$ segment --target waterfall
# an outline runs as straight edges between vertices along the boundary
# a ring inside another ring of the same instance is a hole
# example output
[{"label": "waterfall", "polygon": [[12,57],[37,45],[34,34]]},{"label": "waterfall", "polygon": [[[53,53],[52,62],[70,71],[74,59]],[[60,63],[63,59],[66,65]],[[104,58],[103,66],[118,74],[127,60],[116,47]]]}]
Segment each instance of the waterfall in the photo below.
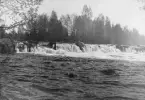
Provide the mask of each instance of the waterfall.
[{"label": "waterfall", "polygon": [[[81,51],[79,47],[72,43],[57,43],[56,48],[58,49],[56,50],[43,46],[40,43],[37,48],[33,48],[31,53],[37,54],[48,55],[59,55],[63,56],[80,57],[88,57],[92,58],[109,59],[115,59],[130,60],[134,60],[145,61],[145,46],[138,45],[134,46],[122,45],[103,44],[84,44],[86,45],[85,50],[84,52]],[[24,50],[22,51],[24,52],[19,52],[19,51],[17,48],[17,53],[27,53],[26,46]]]}]

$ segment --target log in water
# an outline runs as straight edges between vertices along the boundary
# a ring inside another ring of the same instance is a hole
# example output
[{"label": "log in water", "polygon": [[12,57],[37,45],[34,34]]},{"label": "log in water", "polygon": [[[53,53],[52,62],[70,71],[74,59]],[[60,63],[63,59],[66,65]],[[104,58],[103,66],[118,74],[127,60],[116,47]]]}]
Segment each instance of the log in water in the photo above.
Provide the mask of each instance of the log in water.
[{"label": "log in water", "polygon": [[38,55],[26,54],[18,54],[14,55],[9,55],[11,56],[1,55],[0,58],[0,96],[0,100],[145,100],[145,62],[133,62],[117,60],[108,60],[92,59],[82,58],[60,57],[54,57],[50,56],[46,57]]}]

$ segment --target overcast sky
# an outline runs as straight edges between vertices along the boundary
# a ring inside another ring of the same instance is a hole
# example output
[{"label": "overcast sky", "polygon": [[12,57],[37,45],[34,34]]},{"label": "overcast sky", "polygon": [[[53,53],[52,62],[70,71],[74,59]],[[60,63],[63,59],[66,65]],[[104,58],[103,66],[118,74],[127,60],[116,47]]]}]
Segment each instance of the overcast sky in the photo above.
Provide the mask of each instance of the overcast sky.
[{"label": "overcast sky", "polygon": [[81,14],[83,6],[86,4],[91,7],[93,12],[93,16],[96,17],[101,13],[110,18],[112,22],[117,23],[119,23],[123,25],[123,26],[128,25],[128,27],[132,28],[134,27],[138,29],[140,33],[145,35],[145,11],[140,8],[141,6],[142,8],[142,3],[137,2],[137,0],[44,0],[44,1],[40,7],[40,8],[39,12],[44,13],[44,12],[50,15],[52,10],[54,10],[57,12],[58,16],[61,16],[63,14],[73,14],[73,13],[77,14]]}]

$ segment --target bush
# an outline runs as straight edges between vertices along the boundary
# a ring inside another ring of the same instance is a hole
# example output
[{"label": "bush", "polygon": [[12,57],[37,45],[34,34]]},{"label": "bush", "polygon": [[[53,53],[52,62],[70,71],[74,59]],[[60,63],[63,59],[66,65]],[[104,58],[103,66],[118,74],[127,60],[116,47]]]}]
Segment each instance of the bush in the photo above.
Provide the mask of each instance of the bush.
[{"label": "bush", "polygon": [[15,49],[15,45],[14,41],[8,38],[4,38],[0,39],[0,53],[3,54],[13,54],[17,51]]}]

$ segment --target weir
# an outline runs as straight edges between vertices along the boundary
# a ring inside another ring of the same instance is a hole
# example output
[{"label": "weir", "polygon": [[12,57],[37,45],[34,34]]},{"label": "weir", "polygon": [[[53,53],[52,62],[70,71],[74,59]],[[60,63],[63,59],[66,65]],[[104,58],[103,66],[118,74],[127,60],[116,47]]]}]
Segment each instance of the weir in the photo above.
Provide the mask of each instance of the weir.
[{"label": "weir", "polygon": [[[45,47],[47,46],[42,46],[42,44],[40,44],[39,43],[38,48],[33,48],[31,53],[37,54],[48,55],[59,55],[63,56],[80,57],[87,57],[92,58],[109,59],[113,59],[126,60],[130,60],[145,61],[145,46],[138,45],[134,46],[120,45],[104,44],[84,44],[86,45],[85,50],[84,52],[81,51],[79,47],[72,43],[73,44],[63,43],[57,43],[56,48],[58,50],[55,50],[51,48]],[[19,52],[18,47],[17,49],[17,53],[23,53],[27,53],[26,46],[25,49],[21,52]]]}]

